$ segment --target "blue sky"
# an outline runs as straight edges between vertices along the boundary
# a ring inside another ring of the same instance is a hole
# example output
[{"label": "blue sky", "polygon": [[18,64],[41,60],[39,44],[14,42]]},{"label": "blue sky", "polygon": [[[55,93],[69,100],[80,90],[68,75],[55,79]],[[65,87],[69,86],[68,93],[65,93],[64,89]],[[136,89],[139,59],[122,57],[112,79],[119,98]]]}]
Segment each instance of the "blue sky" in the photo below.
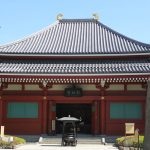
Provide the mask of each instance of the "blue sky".
[{"label": "blue sky", "polygon": [[63,13],[65,18],[91,18],[93,13],[98,13],[100,17],[100,21],[104,24],[117,31],[129,37],[145,43],[150,43],[150,0],[0,0],[0,45],[11,42],[15,40],[21,39],[43,28],[56,21],[56,15],[59,13]]}]

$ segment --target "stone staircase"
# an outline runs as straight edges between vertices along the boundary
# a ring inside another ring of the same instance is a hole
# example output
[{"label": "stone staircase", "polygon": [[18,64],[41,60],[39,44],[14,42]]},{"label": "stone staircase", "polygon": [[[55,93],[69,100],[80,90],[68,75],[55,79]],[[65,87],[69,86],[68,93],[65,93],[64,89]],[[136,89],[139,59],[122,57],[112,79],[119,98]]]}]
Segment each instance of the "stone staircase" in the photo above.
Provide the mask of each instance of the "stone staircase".
[{"label": "stone staircase", "polygon": [[[106,143],[115,143],[115,138],[116,140],[117,136],[112,136],[98,135],[94,136],[92,135],[80,134],[78,135],[77,136],[77,143],[80,144],[103,144],[102,142],[102,138],[105,138]],[[39,136],[35,135],[36,136],[30,135],[27,136],[25,135],[19,136],[25,139],[28,143],[34,143],[36,142],[42,144],[61,144],[62,135],[59,134],[54,136],[43,135]],[[40,143],[39,141],[40,138]]]},{"label": "stone staircase", "polygon": [[[77,138],[77,143],[80,144],[103,144],[102,142],[102,138],[105,138],[106,143],[115,143],[115,139],[118,137],[110,136],[97,136],[89,135],[83,134],[85,135],[78,135]],[[44,144],[61,144],[61,135],[56,135],[58,136],[42,136],[42,141],[39,143]]]}]

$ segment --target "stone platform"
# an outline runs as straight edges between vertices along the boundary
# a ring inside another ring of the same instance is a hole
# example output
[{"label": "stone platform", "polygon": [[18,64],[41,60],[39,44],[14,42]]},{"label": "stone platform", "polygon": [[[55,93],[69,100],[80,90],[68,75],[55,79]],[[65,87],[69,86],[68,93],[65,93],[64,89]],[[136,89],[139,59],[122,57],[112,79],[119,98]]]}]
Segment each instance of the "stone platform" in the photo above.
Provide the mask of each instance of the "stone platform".
[{"label": "stone platform", "polygon": [[[103,144],[102,142],[102,138],[105,138],[105,142],[108,144],[112,144],[115,143],[115,139],[119,137],[118,136],[114,136],[98,135],[82,134],[78,134],[77,137],[78,144]],[[41,136],[42,141],[39,142],[42,144],[60,144],[61,142],[62,135],[60,134],[58,134],[53,136],[43,135],[24,135],[18,136],[24,138],[27,142],[28,143],[38,143]]]}]

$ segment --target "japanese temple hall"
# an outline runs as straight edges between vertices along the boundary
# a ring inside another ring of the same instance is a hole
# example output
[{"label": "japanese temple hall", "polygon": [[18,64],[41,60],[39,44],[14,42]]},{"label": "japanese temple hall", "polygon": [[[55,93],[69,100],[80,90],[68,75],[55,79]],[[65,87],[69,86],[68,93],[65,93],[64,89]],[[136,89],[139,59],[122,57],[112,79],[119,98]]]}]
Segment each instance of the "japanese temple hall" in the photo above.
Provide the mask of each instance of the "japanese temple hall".
[{"label": "japanese temple hall", "polygon": [[55,23],[23,39],[4,45],[0,45],[0,125],[5,127],[5,134],[26,134],[30,135],[37,134],[59,134],[62,128],[61,123],[57,122],[57,118],[65,117],[69,115],[81,119],[82,123],[77,126],[78,133],[84,134],[121,135],[125,135],[125,123],[135,123],[135,128],[139,128],[140,133],[144,133],[145,119],[145,108],[147,93],[147,82],[150,76],[150,45],[134,40],[115,31],[100,22],[96,18],[88,19],[67,19],[59,18]]}]

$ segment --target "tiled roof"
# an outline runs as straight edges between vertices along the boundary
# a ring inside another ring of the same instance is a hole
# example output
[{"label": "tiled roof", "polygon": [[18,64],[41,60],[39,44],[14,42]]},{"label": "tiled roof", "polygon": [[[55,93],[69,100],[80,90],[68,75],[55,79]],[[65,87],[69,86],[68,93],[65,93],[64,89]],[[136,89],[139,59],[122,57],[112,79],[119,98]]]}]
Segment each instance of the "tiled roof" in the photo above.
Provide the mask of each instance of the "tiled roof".
[{"label": "tiled roof", "polygon": [[82,55],[82,56],[89,55],[101,55],[99,56],[108,55],[133,55],[150,54],[150,45],[139,42],[131,39],[116,32],[99,22],[94,19],[63,19],[48,27],[22,40],[17,41],[6,45],[0,46],[0,55],[17,55],[22,56],[26,55],[30,56],[34,56],[38,55],[43,56],[68,56],[73,55],[77,56]]},{"label": "tiled roof", "polygon": [[31,75],[29,74],[38,75],[49,75],[47,76],[54,75],[63,75],[61,74],[68,75],[78,75],[83,74],[87,75],[91,74],[91,76],[94,75],[102,75],[106,74],[110,75],[117,74],[132,74],[136,73],[141,74],[150,74],[150,61],[149,59],[145,60],[135,60],[134,61],[128,60],[40,60],[42,61],[34,60],[4,60],[0,62],[0,75],[5,74],[9,74],[7,75],[13,74],[17,75],[18,74]]}]

